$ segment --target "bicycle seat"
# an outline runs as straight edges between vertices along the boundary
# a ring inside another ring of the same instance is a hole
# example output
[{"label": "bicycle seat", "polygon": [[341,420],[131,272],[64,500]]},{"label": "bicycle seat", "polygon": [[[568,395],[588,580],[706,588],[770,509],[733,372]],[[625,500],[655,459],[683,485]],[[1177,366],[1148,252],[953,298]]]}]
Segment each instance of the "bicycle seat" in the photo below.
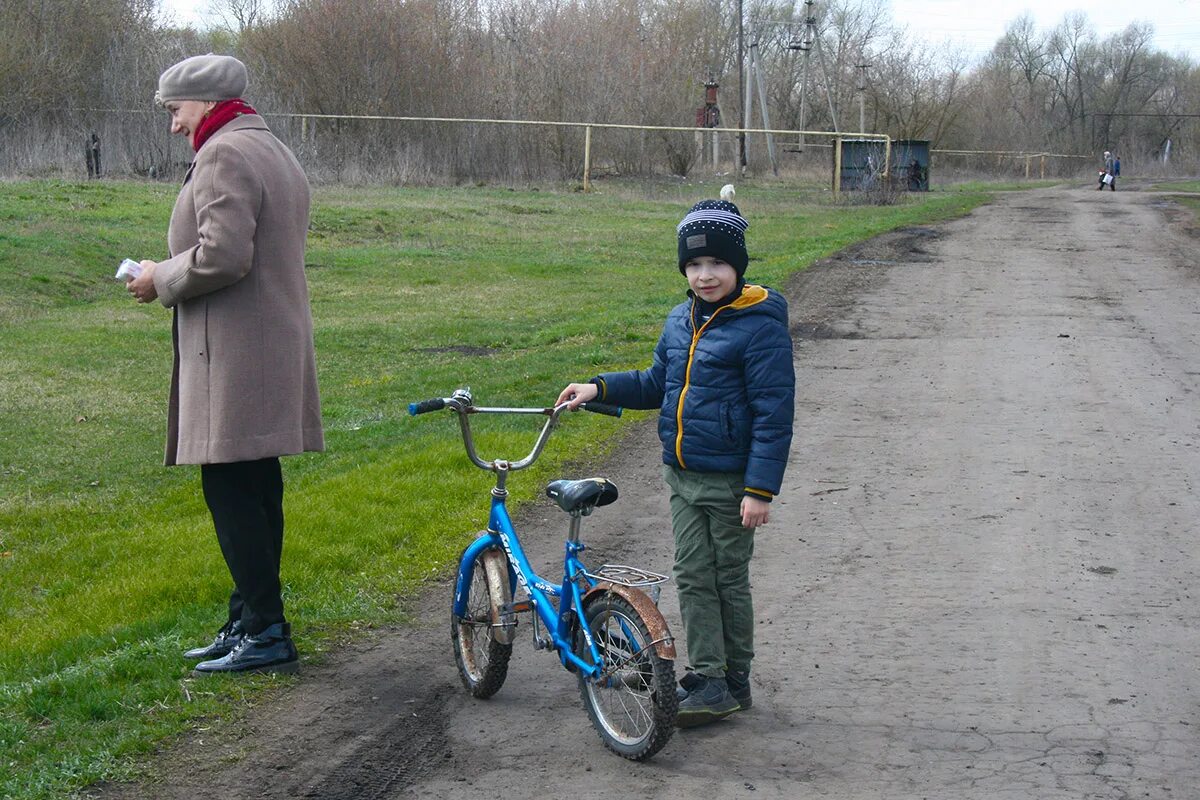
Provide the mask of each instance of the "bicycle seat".
[{"label": "bicycle seat", "polygon": [[589,511],[594,507],[607,505],[617,500],[618,494],[617,486],[604,478],[590,478],[578,480],[559,479],[547,484],[546,493],[566,512]]}]

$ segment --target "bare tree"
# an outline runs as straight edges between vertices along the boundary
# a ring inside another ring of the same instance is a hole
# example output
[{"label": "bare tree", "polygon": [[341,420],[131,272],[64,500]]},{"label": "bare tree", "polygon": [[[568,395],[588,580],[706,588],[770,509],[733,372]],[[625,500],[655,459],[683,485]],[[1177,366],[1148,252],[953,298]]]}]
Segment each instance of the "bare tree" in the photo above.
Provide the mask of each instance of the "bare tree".
[{"label": "bare tree", "polygon": [[[0,0],[0,127],[5,133],[0,172],[57,164],[81,166],[80,137],[98,131],[118,169],[167,175],[191,158],[184,145],[167,136],[162,118],[147,114],[157,73],[181,57],[209,51],[236,54],[251,66],[249,98],[293,146],[317,179],[399,181],[522,180],[579,175],[583,149],[581,129],[284,117],[280,114],[459,117],[691,126],[703,100],[705,79],[718,81],[725,125],[740,120],[744,88],[738,80],[736,4],[723,0],[211,0],[211,29],[174,28],[154,19],[155,0]],[[867,78],[862,98],[868,128],[900,138],[928,138],[938,147],[1088,152],[1103,143],[1152,154],[1171,140],[1176,154],[1198,158],[1200,127],[1191,116],[1200,104],[1200,70],[1191,60],[1153,50],[1151,27],[1139,24],[1099,41],[1086,15],[1070,14],[1051,30],[1039,31],[1029,16],[1015,18],[987,57],[974,68],[949,46],[925,44],[891,21],[884,0],[820,0],[817,25],[828,80],[818,79],[818,60],[810,63],[805,128],[828,128],[858,105],[860,79]],[[804,22],[802,0],[745,0],[746,27],[756,42],[773,126],[799,128],[805,56],[788,46]],[[596,169],[630,173],[692,170],[697,152],[694,134],[596,131],[591,144]],[[764,163],[755,138],[751,166]]]},{"label": "bare tree", "polygon": [[206,16],[211,21],[239,36],[260,24],[266,19],[273,4],[270,0],[210,0]]},{"label": "bare tree", "polygon": [[962,78],[967,64],[966,55],[951,49],[914,42],[905,33],[897,32],[889,45],[871,57],[881,78],[872,84],[871,93],[877,120],[876,127],[903,139],[927,139],[941,143],[962,114]]}]

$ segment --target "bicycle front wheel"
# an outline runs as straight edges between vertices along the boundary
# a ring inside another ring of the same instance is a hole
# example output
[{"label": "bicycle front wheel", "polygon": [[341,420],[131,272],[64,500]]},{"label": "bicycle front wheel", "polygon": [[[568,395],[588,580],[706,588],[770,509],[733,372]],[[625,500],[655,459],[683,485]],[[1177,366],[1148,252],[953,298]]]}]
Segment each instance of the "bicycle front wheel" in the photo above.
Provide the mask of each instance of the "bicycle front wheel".
[{"label": "bicycle front wheel", "polygon": [[[584,609],[585,622],[600,654],[603,673],[599,678],[589,678],[580,673],[579,680],[582,697],[592,723],[607,748],[628,759],[640,761],[650,758],[664,746],[673,734],[678,702],[675,689],[673,662],[656,654],[649,627],[632,604],[615,592],[603,591],[589,599]],[[579,636],[578,651],[585,661],[590,661],[588,650]]]},{"label": "bicycle front wheel", "polygon": [[476,698],[487,698],[495,694],[504,683],[512,650],[511,636],[507,637],[507,643],[498,640],[498,633],[503,626],[515,624],[511,619],[508,577],[504,555],[499,549],[490,549],[482,553],[476,561],[468,591],[465,616],[459,617],[452,613],[451,631],[460,677],[466,689]]}]

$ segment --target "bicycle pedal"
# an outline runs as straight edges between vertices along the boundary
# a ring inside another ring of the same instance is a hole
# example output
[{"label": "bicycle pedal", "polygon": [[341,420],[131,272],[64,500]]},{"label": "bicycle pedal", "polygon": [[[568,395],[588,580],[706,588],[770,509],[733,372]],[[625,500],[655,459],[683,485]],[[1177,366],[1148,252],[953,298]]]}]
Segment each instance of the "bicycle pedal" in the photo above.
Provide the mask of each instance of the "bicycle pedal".
[{"label": "bicycle pedal", "polygon": [[532,602],[527,600],[513,602],[508,608],[504,609],[513,613],[522,613],[532,611]]}]

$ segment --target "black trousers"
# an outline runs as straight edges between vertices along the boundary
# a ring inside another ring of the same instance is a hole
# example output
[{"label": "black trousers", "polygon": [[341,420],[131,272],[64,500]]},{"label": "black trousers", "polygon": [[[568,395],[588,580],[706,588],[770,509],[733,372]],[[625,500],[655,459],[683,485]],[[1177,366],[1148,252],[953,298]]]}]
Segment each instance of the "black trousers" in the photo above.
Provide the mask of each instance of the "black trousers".
[{"label": "black trousers", "polygon": [[284,622],[280,577],[280,564],[284,531],[282,474],[279,458],[268,458],[255,461],[201,465],[201,477],[204,497],[212,516],[219,544],[234,583],[229,602],[229,621],[240,620],[246,632],[254,636],[273,624]]}]

